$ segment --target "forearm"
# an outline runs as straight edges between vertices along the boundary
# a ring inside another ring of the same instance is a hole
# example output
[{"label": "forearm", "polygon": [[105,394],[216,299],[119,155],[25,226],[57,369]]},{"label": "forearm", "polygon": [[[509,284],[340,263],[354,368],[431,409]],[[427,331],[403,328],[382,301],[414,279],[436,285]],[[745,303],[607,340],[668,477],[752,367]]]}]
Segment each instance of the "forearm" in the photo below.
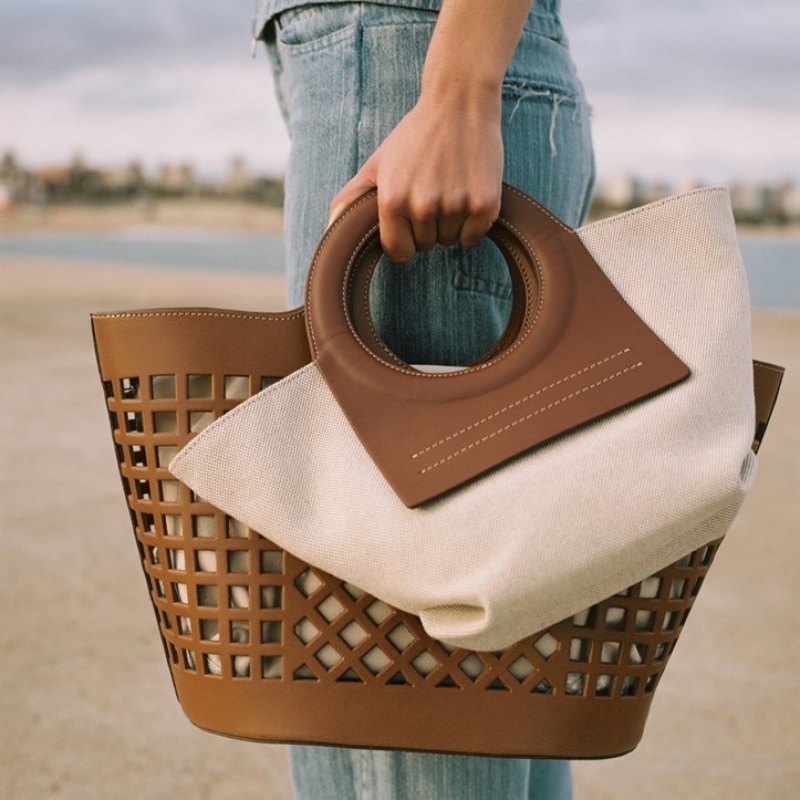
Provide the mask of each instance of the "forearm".
[{"label": "forearm", "polygon": [[437,99],[453,97],[463,101],[475,100],[482,103],[495,97],[499,104],[502,81],[520,36],[533,0],[444,0],[426,58],[422,79],[422,95],[433,94]]}]

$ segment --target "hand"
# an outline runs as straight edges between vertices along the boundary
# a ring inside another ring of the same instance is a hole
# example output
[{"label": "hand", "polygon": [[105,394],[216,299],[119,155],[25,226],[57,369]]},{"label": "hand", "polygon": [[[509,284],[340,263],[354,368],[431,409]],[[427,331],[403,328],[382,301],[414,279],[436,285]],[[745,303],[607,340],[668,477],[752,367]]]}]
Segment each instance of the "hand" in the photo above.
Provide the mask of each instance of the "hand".
[{"label": "hand", "polygon": [[446,96],[433,90],[421,94],[418,104],[404,117],[353,178],[344,186],[331,203],[331,220],[367,190],[377,187],[381,244],[387,256],[395,262],[408,262],[416,252],[429,250],[436,244],[474,246],[484,237],[499,214],[503,167],[503,147],[500,126],[500,92],[491,91],[480,97],[473,87],[463,95],[450,87]]},{"label": "hand", "polygon": [[532,0],[506,0],[500,5],[479,0],[449,0],[442,5],[425,59],[419,101],[394,129],[349,183],[341,190],[331,204],[332,217],[337,215],[348,205],[369,189],[377,187],[381,243],[389,259],[406,262],[418,251],[430,250],[436,243],[476,245],[499,215],[503,168],[503,147],[500,127],[502,80],[530,10]]}]

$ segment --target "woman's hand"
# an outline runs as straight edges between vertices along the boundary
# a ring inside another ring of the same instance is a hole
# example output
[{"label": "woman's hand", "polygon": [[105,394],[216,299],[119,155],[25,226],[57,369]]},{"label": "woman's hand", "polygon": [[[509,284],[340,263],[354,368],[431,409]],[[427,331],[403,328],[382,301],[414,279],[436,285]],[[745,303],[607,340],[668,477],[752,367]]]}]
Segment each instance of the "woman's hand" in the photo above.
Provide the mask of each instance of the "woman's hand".
[{"label": "woman's hand", "polygon": [[473,246],[481,240],[499,214],[503,167],[503,147],[500,126],[500,93],[489,93],[478,102],[474,96],[457,101],[455,97],[437,99],[433,91],[429,94],[423,92],[418,103],[399,123],[354,177],[342,189],[330,205],[332,218],[369,189],[378,186],[378,209],[382,247],[389,258],[397,262],[407,262],[418,251],[428,251],[436,244]]},{"label": "woman's hand", "polygon": [[503,169],[503,149],[501,133],[501,83],[531,4],[531,0],[506,0],[488,3],[484,0],[444,0],[426,57],[419,102],[400,122],[331,203],[331,220],[366,191],[377,187],[381,245],[389,258],[400,263],[410,260],[415,252],[429,250],[436,244],[473,246],[481,240],[499,214]]}]

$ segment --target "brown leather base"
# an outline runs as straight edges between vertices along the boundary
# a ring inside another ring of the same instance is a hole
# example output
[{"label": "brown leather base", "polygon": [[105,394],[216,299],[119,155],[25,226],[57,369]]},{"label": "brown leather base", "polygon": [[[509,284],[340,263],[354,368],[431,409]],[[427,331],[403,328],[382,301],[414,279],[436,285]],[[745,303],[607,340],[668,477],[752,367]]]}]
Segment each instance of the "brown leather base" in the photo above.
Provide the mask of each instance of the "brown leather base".
[{"label": "brown leather base", "polygon": [[479,694],[454,689],[442,690],[417,687],[410,693],[404,687],[386,686],[381,687],[280,684],[255,693],[250,686],[222,680],[211,692],[206,679],[177,670],[175,675],[180,703],[190,720],[202,729],[236,738],[264,741],[268,729],[268,741],[381,749],[398,749],[428,752],[474,754],[476,742],[486,742],[493,756],[596,759],[623,755],[636,747],[641,738],[652,696],[618,702],[599,698],[565,697],[555,698],[532,694],[521,696],[500,692]]}]

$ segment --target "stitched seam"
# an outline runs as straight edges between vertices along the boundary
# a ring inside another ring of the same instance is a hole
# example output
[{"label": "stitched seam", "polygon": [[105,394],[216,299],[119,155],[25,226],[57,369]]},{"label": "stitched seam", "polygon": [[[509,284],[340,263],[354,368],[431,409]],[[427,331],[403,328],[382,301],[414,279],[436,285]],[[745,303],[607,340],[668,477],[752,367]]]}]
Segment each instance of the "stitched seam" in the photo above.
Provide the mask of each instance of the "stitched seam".
[{"label": "stitched seam", "polygon": [[531,205],[535,206],[539,211],[543,213],[555,223],[564,230],[570,233],[574,233],[574,230],[568,226],[562,221],[550,212],[548,209],[532,200],[532,199],[514,187],[505,184],[505,187],[517,195]]},{"label": "stitched seam", "polygon": [[479,439],[442,459],[421,470],[418,474],[425,474],[478,446],[528,420],[561,404],[592,390],[642,366],[644,362],[637,363],[582,388],[532,412]]},{"label": "stitched seam", "polygon": [[635,217],[642,214],[646,214],[667,205],[686,200],[691,197],[707,194],[714,194],[727,191],[724,187],[704,187],[683,194],[662,199],[627,211],[617,215],[588,224],[579,229],[581,233],[601,228],[607,225],[616,223],[621,220]]},{"label": "stitched seam", "polygon": [[347,308],[350,284],[351,278],[351,274],[358,259],[356,257],[368,241],[377,233],[380,226],[376,224],[369,229],[362,237],[353,250],[348,262],[345,273],[345,279],[343,282],[341,298],[343,313],[349,330],[353,335],[360,346],[372,354],[367,348],[363,346],[353,327]]},{"label": "stitched seam", "polygon": [[[533,259],[533,264],[536,271],[538,283],[538,295],[535,314],[527,325],[530,314],[530,306],[526,311],[526,315],[522,327],[523,333],[501,356],[491,361],[498,361],[514,350],[525,340],[536,325],[545,302],[546,294],[548,290],[537,254],[532,247],[530,242],[523,232],[503,218],[504,225],[524,242],[528,253]],[[511,251],[512,256],[519,266],[525,282],[528,296],[531,296],[531,288],[529,278],[526,270],[522,269],[518,258],[515,253]]]},{"label": "stitched seam", "polygon": [[755,360],[754,363],[756,365],[761,369],[783,374],[785,371],[783,368],[777,367],[766,362]]},{"label": "stitched seam", "polygon": [[369,329],[376,342],[379,344],[386,356],[397,364],[402,366],[403,362],[380,338],[374,326],[372,317],[369,306],[369,290],[372,276],[380,259],[381,254],[379,250],[375,256],[365,268],[368,272],[369,280],[365,281],[362,301],[365,317]]},{"label": "stitched seam", "polygon": [[415,453],[409,458],[413,460],[448,442],[501,415],[556,387],[614,359],[631,352],[630,348],[626,348],[595,362],[559,379],[518,400],[451,434]]},{"label": "stitched seam", "polygon": [[[309,275],[308,286],[311,287],[313,274],[319,262],[319,256],[322,251],[324,245],[328,240],[335,229],[341,225],[348,215],[352,213],[364,202],[372,196],[371,192],[355,201],[328,229],[321,240],[313,259],[309,271]],[[319,352],[311,316],[309,313],[308,324],[309,337],[311,341],[311,347],[315,357],[318,357]],[[374,226],[362,239],[358,246],[359,248],[365,239],[371,235],[378,226]],[[307,298],[307,304],[310,309],[310,298]]]},{"label": "stitched seam", "polygon": [[280,313],[264,312],[264,314],[248,314],[243,312],[209,311],[195,311],[187,310],[140,312],[124,312],[97,314],[91,314],[92,318],[100,320],[145,317],[212,317],[241,319],[268,322],[275,322],[296,319],[303,316],[303,308],[293,312],[284,314]]}]

